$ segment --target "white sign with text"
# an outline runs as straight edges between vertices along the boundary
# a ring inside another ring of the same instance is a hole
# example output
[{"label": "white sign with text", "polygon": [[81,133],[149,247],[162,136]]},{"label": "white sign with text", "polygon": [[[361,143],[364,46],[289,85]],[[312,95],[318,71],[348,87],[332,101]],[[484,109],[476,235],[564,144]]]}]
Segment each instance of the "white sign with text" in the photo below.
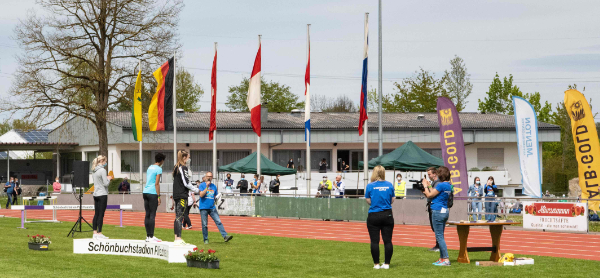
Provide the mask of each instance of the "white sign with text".
[{"label": "white sign with text", "polygon": [[161,259],[166,260],[170,263],[185,263],[186,261],[184,255],[193,250],[197,246],[193,245],[178,246],[171,242],[150,243],[143,240],[135,240],[117,239],[97,240],[89,238],[85,239],[74,239],[73,246],[73,252],[76,254],[99,254],[112,255],[135,256]]},{"label": "white sign with text", "polygon": [[548,230],[557,231],[584,232],[588,232],[588,207],[587,203],[545,202],[523,202],[523,226],[525,229]]}]

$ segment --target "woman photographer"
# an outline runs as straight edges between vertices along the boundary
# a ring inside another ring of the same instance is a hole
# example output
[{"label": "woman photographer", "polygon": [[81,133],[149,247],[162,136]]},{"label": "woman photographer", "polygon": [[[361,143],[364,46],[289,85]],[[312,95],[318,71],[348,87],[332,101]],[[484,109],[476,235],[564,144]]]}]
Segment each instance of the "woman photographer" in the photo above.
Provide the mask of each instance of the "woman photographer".
[{"label": "woman photographer", "polygon": [[[370,207],[368,212],[367,225],[371,243],[371,253],[374,263],[374,269],[389,269],[389,265],[393,254],[393,249],[392,238],[394,226],[394,221],[391,204],[395,201],[394,187],[391,183],[385,180],[385,170],[380,164],[374,168],[371,178],[371,183],[368,184],[365,193],[365,198]],[[383,266],[380,266],[380,254],[379,250],[380,234],[383,239],[385,252],[385,260]]]},{"label": "woman photographer", "polygon": [[94,201],[94,207],[95,213],[93,219],[93,238],[96,239],[109,239],[102,234],[103,219],[107,205],[108,191],[108,187],[112,176],[108,176],[105,168],[107,165],[107,157],[100,155],[92,161],[94,189],[93,197]]},{"label": "woman photographer", "polygon": [[430,183],[425,179],[423,179],[424,190],[423,193],[428,198],[433,198],[431,203],[432,219],[436,240],[439,244],[440,254],[440,259],[433,264],[437,266],[450,266],[450,264],[447,247],[444,237],[444,232],[446,223],[449,217],[448,203],[449,197],[452,191],[452,186],[449,182],[451,174],[448,168],[442,166],[437,169],[436,173],[440,183],[437,184],[435,188],[432,188]]}]

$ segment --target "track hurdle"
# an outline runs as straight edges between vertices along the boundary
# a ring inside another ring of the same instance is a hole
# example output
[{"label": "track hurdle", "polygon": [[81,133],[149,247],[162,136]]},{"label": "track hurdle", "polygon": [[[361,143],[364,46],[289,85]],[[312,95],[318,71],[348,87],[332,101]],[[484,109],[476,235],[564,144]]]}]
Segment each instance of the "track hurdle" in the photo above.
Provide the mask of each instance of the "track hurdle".
[{"label": "track hurdle", "polygon": [[[12,206],[11,210],[21,210],[21,227],[17,227],[19,228],[26,229],[24,225],[26,223],[42,222],[51,223],[60,223],[56,218],[56,210],[78,210],[80,205],[49,205],[39,206],[21,205],[19,206]],[[53,220],[46,220],[26,221],[26,210],[53,210]],[[132,204],[126,204],[122,205],[107,205],[107,210],[120,210],[120,226],[117,227],[123,227],[123,210],[132,210]],[[82,210],[94,210],[94,205],[81,205]]]}]

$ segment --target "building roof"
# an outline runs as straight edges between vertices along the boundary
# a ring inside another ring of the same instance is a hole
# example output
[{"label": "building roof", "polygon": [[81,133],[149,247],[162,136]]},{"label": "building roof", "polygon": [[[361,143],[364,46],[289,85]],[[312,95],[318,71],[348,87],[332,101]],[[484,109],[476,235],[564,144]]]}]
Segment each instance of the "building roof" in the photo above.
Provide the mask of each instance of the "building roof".
[{"label": "building roof", "polygon": [[15,129],[14,131],[18,134],[26,141],[30,143],[44,143],[48,142],[48,134],[52,131],[51,129],[35,130],[26,131]]},{"label": "building roof", "polygon": [[[439,129],[437,118],[437,113],[383,113],[383,128],[388,129],[412,130],[425,129]],[[494,113],[486,114],[468,112],[459,114],[463,129],[491,129],[495,130],[510,129],[515,129],[515,116]],[[358,129],[359,113],[335,113],[311,112],[311,129]],[[304,129],[304,112],[290,113],[268,112],[268,121],[262,123],[262,129]],[[177,116],[177,130],[209,130],[210,112],[187,112]],[[251,129],[250,113],[244,112],[217,112],[217,128],[222,129]],[[131,129],[131,112],[107,112],[107,121],[127,129]],[[378,113],[369,113],[369,128],[377,129]],[[560,126],[539,122],[538,129],[559,130]],[[148,116],[143,114],[143,128],[148,130]],[[419,115],[425,116],[420,119]]]}]

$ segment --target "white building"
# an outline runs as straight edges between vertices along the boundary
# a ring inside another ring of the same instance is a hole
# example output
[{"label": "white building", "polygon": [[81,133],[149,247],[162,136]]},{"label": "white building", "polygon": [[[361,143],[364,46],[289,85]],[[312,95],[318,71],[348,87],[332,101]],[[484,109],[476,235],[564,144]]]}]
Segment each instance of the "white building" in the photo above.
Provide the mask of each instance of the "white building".
[{"label": "white building", "polygon": [[[470,171],[470,183],[476,175],[484,181],[491,175],[503,191],[503,196],[513,196],[521,193],[521,179],[516,138],[514,116],[498,114],[460,113],[466,152],[468,168],[492,170],[484,172]],[[338,162],[345,161],[356,171],[358,161],[362,160],[363,138],[358,135],[358,113],[311,113],[312,132],[311,151],[312,180],[316,185],[322,175],[318,173],[318,162],[324,157],[329,163],[329,171],[331,179],[338,170]],[[284,167],[292,157],[296,166],[305,165],[304,114],[299,112],[285,113],[268,112],[263,108],[261,153]],[[410,140],[431,154],[441,157],[441,150],[437,117],[437,113],[383,113],[383,145],[386,154]],[[133,140],[130,112],[108,112],[108,168],[118,177],[127,176],[135,180],[139,180],[139,143]],[[245,157],[256,150],[256,137],[251,128],[249,113],[219,112],[217,116],[217,128],[218,166],[225,165]],[[212,166],[212,142],[208,142],[209,112],[185,113],[180,112],[177,116],[177,147],[191,152],[191,169],[195,172],[209,171]],[[61,153],[61,176],[71,172],[69,161],[81,159],[91,161],[98,153],[98,139],[95,126],[83,118],[74,118],[49,133],[49,142],[67,142],[77,144],[70,153]],[[167,158],[164,165],[173,165],[173,131],[148,132],[147,115],[144,115],[143,150],[143,164],[144,174],[147,167],[152,164],[155,152],[164,152]],[[377,113],[369,113],[369,158],[375,158],[378,152]],[[539,127],[540,150],[542,142],[560,142],[560,127],[540,122]],[[357,188],[363,188],[357,174],[346,174],[347,184],[359,184]],[[165,167],[164,182],[170,182],[169,167]],[[408,177],[417,178],[421,173],[411,173]],[[394,179],[390,173],[389,180]]]}]

